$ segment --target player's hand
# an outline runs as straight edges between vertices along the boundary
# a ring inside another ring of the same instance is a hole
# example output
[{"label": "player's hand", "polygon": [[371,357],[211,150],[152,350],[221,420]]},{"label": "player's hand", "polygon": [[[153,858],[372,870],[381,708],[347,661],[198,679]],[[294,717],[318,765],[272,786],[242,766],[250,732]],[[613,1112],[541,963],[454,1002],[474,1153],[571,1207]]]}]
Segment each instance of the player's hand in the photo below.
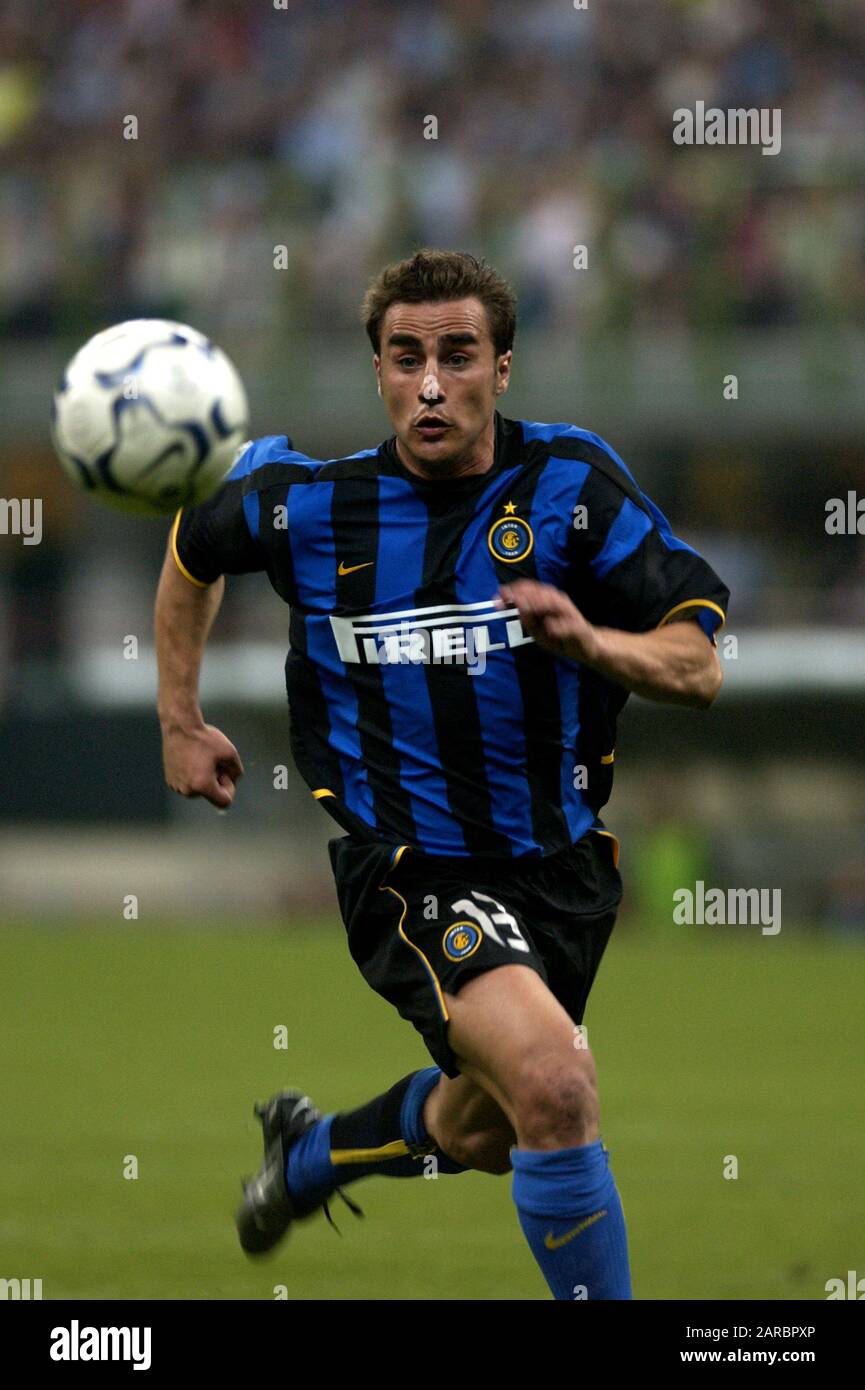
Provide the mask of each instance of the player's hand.
[{"label": "player's hand", "polygon": [[591,664],[597,653],[599,644],[595,627],[585,618],[567,595],[553,586],[533,580],[517,580],[513,584],[500,586],[498,606],[511,606],[517,609],[523,629],[542,647],[557,655]]},{"label": "player's hand", "polygon": [[166,781],[171,789],[188,798],[203,797],[219,809],[227,809],[233,803],[237,783],[244,770],[237,750],[227,737],[214,726],[204,724],[189,729],[178,726],[163,728],[163,757]]}]

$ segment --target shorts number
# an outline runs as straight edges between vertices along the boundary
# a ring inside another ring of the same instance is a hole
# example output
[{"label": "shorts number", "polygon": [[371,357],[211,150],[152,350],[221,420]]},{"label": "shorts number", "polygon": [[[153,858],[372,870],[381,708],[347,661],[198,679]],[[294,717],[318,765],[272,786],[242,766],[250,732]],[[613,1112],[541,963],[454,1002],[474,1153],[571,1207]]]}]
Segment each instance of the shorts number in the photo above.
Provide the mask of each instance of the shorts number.
[{"label": "shorts number", "polygon": [[[486,935],[500,945],[506,945],[518,951],[529,952],[529,945],[523,937],[515,918],[502,905],[492,898],[478,891],[472,890],[472,898],[461,899],[451,904],[452,911],[457,915],[465,914],[478,923]],[[496,927],[507,928],[512,934],[503,940]],[[480,902],[490,904],[496,911],[489,913],[479,906]]]}]

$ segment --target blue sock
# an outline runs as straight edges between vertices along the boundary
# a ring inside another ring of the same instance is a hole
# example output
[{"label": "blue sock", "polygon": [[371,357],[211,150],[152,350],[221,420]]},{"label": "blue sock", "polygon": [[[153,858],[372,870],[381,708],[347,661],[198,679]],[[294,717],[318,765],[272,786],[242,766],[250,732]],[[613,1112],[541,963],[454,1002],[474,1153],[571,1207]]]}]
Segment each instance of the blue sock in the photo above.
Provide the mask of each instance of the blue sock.
[{"label": "blue sock", "polygon": [[290,1147],[286,1167],[286,1183],[299,1208],[316,1205],[338,1188],[365,1176],[414,1177],[426,1172],[424,1159],[433,1155],[438,1172],[462,1172],[467,1170],[439,1150],[427,1131],[422,1117],[425,1101],[442,1074],[438,1067],[430,1067],[406,1076],[387,1092],[353,1112],[328,1115],[311,1127]]},{"label": "blue sock", "polygon": [[556,1300],[626,1300],[632,1298],[624,1215],[605,1147],[600,1139],[590,1144],[550,1152],[511,1148],[513,1171],[512,1191],[522,1230]]}]

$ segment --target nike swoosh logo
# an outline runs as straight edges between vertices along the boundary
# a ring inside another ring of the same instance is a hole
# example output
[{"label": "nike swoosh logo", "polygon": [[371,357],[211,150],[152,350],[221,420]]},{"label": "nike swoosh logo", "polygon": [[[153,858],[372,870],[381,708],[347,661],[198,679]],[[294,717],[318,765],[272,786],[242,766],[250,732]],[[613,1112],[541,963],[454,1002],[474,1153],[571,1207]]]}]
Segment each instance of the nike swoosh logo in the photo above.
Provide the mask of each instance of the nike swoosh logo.
[{"label": "nike swoosh logo", "polygon": [[340,576],[344,576],[373,564],[375,562],[365,562],[361,564],[350,566],[346,566],[344,562],[340,562],[338,569],[338,573]]},{"label": "nike swoosh logo", "polygon": [[543,1242],[548,1250],[556,1250],[567,1243],[587,1228],[608,1214],[606,1208],[594,1214],[560,1237],[555,1237],[552,1232],[548,1232]]}]

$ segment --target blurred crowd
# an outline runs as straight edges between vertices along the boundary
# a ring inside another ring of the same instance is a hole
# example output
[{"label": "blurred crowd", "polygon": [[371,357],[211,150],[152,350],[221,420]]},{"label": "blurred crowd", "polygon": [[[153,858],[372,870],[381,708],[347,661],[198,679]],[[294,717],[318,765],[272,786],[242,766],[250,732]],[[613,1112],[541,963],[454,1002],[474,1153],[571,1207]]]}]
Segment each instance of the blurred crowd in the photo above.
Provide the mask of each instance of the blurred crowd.
[{"label": "blurred crowd", "polygon": [[[70,0],[53,6],[6,0],[0,11],[0,351],[43,344],[53,361],[105,323],[140,315],[179,317],[242,349],[247,370],[269,371],[278,342],[310,343],[310,362],[329,364],[343,328],[357,344],[357,304],[364,281],[385,261],[425,243],[482,251],[518,289],[520,332],[550,335],[567,362],[569,345],[619,335],[643,344],[655,334],[764,330],[816,337],[810,361],[847,361],[836,339],[861,321],[865,302],[865,21],[864,0],[589,0],[586,9],[566,0]],[[861,453],[829,439],[817,470],[808,445],[774,458],[758,440],[675,445],[675,435],[629,458],[678,531],[705,552],[733,589],[735,623],[832,622],[860,625],[865,617],[865,540],[855,535],[815,546],[826,496],[864,484]],[[5,548],[6,610],[25,618],[0,620],[0,648],[21,658],[104,637],[122,592],[146,622],[151,592],[140,582],[162,544],[161,534],[80,509],[46,451],[42,417],[23,446],[4,451],[2,492],[46,498],[46,541],[31,550]],[[699,101],[708,107],[781,109],[782,151],[673,144],[674,111]],[[230,607],[225,635],[254,628],[258,607]],[[98,593],[110,557],[114,581],[100,608]],[[578,245],[587,247],[587,269],[573,267]]]},{"label": "blurred crowd", "polygon": [[[65,0],[60,6],[5,0],[0,21],[0,332],[16,338],[82,330],[122,316],[165,313],[249,333],[353,320],[360,276],[416,243],[478,247],[513,277],[520,291],[522,324],[573,327],[575,308],[585,334],[634,325],[805,325],[854,318],[865,306],[865,141],[865,4],[857,0],[592,0],[582,9],[567,0],[108,0]],[[701,100],[708,106],[782,109],[782,153],[769,158],[756,149],[673,146],[673,112]],[[589,247],[589,273],[573,273],[574,245]],[[285,247],[285,270],[274,276],[275,246]]]}]

